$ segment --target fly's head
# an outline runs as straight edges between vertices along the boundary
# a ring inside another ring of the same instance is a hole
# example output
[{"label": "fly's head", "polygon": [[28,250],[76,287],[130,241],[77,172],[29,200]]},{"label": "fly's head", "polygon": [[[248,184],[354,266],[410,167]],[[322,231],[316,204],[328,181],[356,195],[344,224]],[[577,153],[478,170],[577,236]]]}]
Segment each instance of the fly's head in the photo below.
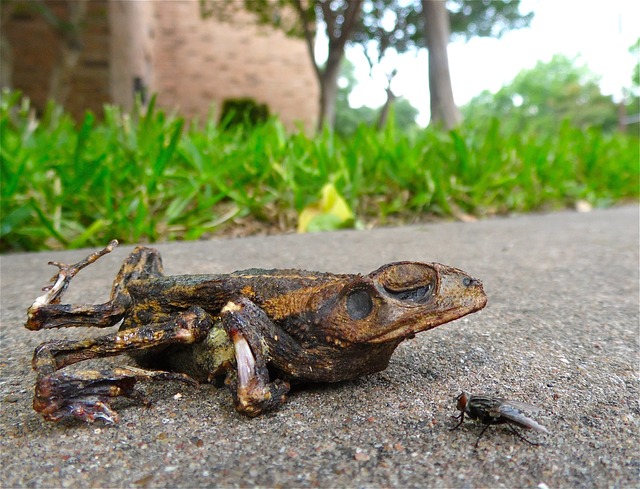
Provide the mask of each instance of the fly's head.
[{"label": "fly's head", "polygon": [[466,410],[468,401],[469,401],[469,396],[466,392],[462,392],[457,396],[456,401],[457,402],[456,406],[457,410],[463,412]]}]

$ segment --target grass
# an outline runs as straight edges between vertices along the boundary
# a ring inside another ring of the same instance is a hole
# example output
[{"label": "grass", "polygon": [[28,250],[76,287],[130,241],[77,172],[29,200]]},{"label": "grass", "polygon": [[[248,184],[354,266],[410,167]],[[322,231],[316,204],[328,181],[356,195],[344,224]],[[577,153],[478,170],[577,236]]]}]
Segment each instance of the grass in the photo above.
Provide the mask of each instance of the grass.
[{"label": "grass", "polygon": [[253,129],[222,130],[213,119],[189,125],[180,117],[169,115],[153,106],[127,114],[114,107],[106,107],[104,120],[99,122],[89,112],[78,125],[58,107],[50,104],[39,119],[33,118],[29,102],[16,92],[3,92],[0,107],[1,211],[0,250],[8,251],[101,246],[114,237],[130,243],[203,238],[238,225],[258,229],[294,230],[299,212],[318,201],[322,187],[331,182],[362,224],[416,221],[427,216],[483,215],[569,207],[582,200],[600,207],[639,197],[639,141],[635,137],[578,129],[565,124],[559,131],[546,134],[530,132],[506,133],[496,119],[481,127],[464,127],[448,133],[429,129],[409,134],[398,131],[392,121],[382,132],[363,126],[349,139],[339,139],[327,131],[311,136],[300,132],[288,133],[276,118]]}]

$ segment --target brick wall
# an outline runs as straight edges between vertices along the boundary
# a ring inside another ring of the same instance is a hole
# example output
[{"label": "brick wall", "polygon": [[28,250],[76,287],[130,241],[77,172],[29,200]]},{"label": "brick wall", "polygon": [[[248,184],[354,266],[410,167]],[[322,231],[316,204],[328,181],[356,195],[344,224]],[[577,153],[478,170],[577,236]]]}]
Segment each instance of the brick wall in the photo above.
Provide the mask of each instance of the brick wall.
[{"label": "brick wall", "polygon": [[201,19],[197,2],[185,0],[154,3],[154,23],[153,80],[151,85],[159,95],[159,101],[163,106],[178,105],[182,113],[204,117],[213,102],[219,107],[225,98],[249,96],[268,105],[272,112],[279,114],[284,123],[290,126],[297,120],[303,121],[307,127],[312,127],[317,119],[319,90],[303,40],[287,38],[282,32],[253,25],[248,14],[242,13],[235,16],[231,23],[221,23],[212,18]]},{"label": "brick wall", "polygon": [[[53,27],[46,23],[40,15],[31,8],[28,0],[11,5],[11,19],[5,23],[4,34],[11,45],[13,61],[11,86],[20,90],[30,97],[34,106],[41,111],[45,106],[49,93],[53,68],[59,55],[61,39]],[[70,88],[65,105],[70,113],[78,120],[82,119],[85,109],[90,109],[101,115],[101,106],[111,100],[109,85],[109,25],[107,16],[108,0],[93,0],[88,3],[88,8],[82,38],[83,49],[70,81]],[[46,2],[53,12],[59,19],[68,19],[67,1],[59,0]]]},{"label": "brick wall", "polygon": [[[72,79],[71,90],[65,106],[79,119],[86,108],[100,114],[103,103],[110,102],[130,108],[133,102],[134,79],[138,77],[150,93],[157,92],[159,106],[171,110],[177,109],[182,116],[204,119],[213,105],[219,108],[226,98],[251,97],[265,104],[291,128],[298,120],[311,129],[317,121],[319,90],[303,40],[288,38],[279,31],[254,25],[246,12],[235,15],[231,22],[221,22],[213,18],[201,19],[198,0],[133,1],[129,0],[90,0],[83,36],[84,49]],[[48,94],[51,71],[59,51],[59,40],[54,31],[40,16],[24,6],[29,0],[14,3],[11,19],[6,24],[6,36],[13,50],[12,86],[23,90],[39,108],[43,107]],[[64,19],[67,2],[62,0],[47,0],[47,5]]]}]

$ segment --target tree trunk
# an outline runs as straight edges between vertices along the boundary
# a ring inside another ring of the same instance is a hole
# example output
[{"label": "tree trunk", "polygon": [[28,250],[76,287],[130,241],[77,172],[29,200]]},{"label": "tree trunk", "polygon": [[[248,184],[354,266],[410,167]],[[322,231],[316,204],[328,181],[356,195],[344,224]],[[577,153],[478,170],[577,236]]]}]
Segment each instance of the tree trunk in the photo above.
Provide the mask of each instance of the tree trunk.
[{"label": "tree trunk", "polygon": [[[333,130],[335,124],[336,110],[335,108],[338,90],[338,78],[340,67],[344,57],[345,45],[352,36],[357,23],[360,17],[363,0],[347,0],[345,12],[338,16],[331,8],[331,2],[327,0],[318,0],[317,6],[322,10],[323,17],[327,27],[327,35],[329,39],[328,56],[324,69],[321,69],[314,55],[313,45],[309,36],[308,17],[304,13],[299,0],[294,0],[294,4],[301,15],[301,19],[305,25],[305,34],[309,51],[314,64],[320,85],[321,94],[320,101],[320,111],[318,123],[319,130],[326,126]],[[338,17],[343,17],[340,29],[335,28]]]},{"label": "tree trunk", "polygon": [[386,93],[387,97],[385,102],[380,112],[377,124],[377,129],[380,130],[384,127],[387,121],[390,109],[393,104],[397,98],[397,97],[392,91],[390,87],[386,87]]},{"label": "tree trunk", "polygon": [[450,35],[449,15],[444,0],[422,0],[423,11],[426,31],[425,35],[429,54],[429,81],[431,116],[431,123],[440,124],[448,130],[457,126],[462,120],[461,114],[454,102],[447,51]]},{"label": "tree trunk", "polygon": [[318,123],[319,132],[325,125],[332,129],[335,125],[336,111],[336,104],[338,89],[338,77],[340,68],[345,51],[335,52],[329,54],[325,68],[319,75],[320,91],[320,113]]}]

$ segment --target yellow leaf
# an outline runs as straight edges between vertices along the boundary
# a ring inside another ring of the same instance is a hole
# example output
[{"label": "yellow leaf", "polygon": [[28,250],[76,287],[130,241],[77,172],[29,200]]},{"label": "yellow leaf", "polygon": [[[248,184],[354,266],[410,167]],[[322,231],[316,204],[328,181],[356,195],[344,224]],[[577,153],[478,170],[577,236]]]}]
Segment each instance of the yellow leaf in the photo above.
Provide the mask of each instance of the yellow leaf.
[{"label": "yellow leaf", "polygon": [[327,230],[338,229],[351,226],[354,220],[354,214],[344,199],[339,193],[333,184],[329,183],[322,187],[320,201],[307,207],[300,213],[297,230],[300,233]]}]

